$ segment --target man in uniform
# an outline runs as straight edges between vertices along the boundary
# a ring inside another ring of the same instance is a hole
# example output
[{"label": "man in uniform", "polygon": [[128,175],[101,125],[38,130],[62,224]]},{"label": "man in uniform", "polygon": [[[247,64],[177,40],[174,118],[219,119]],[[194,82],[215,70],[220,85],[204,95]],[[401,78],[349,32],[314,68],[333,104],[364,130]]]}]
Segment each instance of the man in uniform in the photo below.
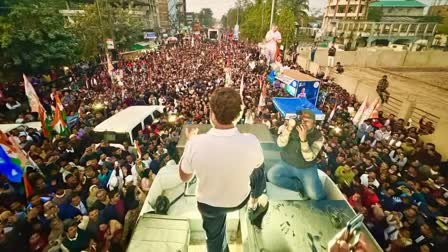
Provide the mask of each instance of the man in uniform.
[{"label": "man in uniform", "polygon": [[382,79],[379,80],[376,91],[380,97],[382,103],[386,102],[387,104],[390,94],[387,90],[389,83],[385,74]]}]

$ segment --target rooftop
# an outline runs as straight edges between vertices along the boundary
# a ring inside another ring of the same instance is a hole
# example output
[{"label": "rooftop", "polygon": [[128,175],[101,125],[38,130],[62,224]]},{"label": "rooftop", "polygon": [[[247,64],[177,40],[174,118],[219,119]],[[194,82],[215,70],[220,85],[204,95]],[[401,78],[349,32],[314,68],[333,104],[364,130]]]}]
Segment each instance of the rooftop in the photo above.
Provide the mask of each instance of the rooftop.
[{"label": "rooftop", "polygon": [[406,7],[410,8],[414,7],[419,7],[423,8],[427,6],[426,5],[418,1],[414,0],[378,0],[380,1],[373,2],[369,5],[372,7]]}]

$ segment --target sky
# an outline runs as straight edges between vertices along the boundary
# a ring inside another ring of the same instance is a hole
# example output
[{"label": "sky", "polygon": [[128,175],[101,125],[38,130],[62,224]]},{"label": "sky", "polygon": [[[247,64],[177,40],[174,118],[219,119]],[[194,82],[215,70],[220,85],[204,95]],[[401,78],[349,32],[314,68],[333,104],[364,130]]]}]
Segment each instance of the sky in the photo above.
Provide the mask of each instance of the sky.
[{"label": "sky", "polygon": [[[216,19],[220,20],[221,16],[227,12],[227,10],[235,6],[235,0],[186,0],[187,12],[199,12],[203,8],[211,8],[213,12]],[[328,0],[309,0],[310,10],[318,9],[322,9],[325,7]],[[428,5],[433,0],[418,0]]]}]

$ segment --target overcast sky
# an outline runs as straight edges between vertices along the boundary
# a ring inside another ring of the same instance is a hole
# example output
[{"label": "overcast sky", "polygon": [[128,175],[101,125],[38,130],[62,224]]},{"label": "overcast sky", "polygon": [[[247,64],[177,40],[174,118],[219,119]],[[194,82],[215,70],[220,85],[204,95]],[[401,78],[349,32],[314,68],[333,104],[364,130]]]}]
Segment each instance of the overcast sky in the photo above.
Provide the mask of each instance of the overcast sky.
[{"label": "overcast sky", "polygon": [[[187,10],[189,12],[199,12],[203,8],[211,8],[214,14],[214,17],[220,20],[221,16],[226,13],[228,9],[232,8],[235,4],[236,0],[186,0]],[[309,0],[311,9],[322,9],[325,7],[328,0]],[[430,4],[432,0],[418,0],[426,4]]]}]

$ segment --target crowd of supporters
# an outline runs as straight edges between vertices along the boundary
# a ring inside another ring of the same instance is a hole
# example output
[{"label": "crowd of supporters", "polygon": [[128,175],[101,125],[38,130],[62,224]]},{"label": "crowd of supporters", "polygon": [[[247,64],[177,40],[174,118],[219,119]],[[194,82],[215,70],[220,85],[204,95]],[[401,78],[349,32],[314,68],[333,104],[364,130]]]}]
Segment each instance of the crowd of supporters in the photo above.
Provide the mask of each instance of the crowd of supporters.
[{"label": "crowd of supporters", "polygon": [[[268,86],[266,103],[260,108],[259,101],[261,90],[260,77],[267,72],[255,45],[243,43],[197,43],[193,46],[181,44],[129,60],[121,60],[115,64],[115,74],[122,78],[113,85],[106,69],[99,68],[91,74],[78,74],[70,76],[65,89],[49,88],[44,77],[31,79],[44,107],[51,113],[55,95],[59,95],[67,115],[77,116],[77,121],[72,126],[70,135],[45,138],[38,129],[14,130],[7,132],[39,167],[26,167],[25,174],[32,188],[25,190],[24,185],[12,183],[0,174],[0,235],[0,251],[124,251],[128,242],[145,197],[155,176],[167,164],[179,162],[176,147],[182,125],[186,123],[209,124],[209,95],[218,87],[227,85],[240,89],[241,78],[245,84],[243,93],[245,110],[241,124],[264,123],[275,136],[284,129],[284,121],[274,107],[271,97],[287,95],[278,85]],[[366,224],[380,245],[389,251],[436,251],[447,246],[448,195],[446,182],[448,169],[433,144],[422,142],[419,138],[423,127],[412,127],[404,119],[380,113],[356,126],[351,119],[361,104],[355,97],[330,80],[323,78],[319,103],[319,109],[328,115],[337,106],[334,118],[319,125],[327,140],[319,158],[319,167],[329,175],[339,187],[354,210],[365,215]],[[137,140],[143,155],[140,159],[132,142],[122,142],[122,148],[112,147],[108,142],[94,137],[93,127],[127,107],[136,105],[165,105],[165,112],[138,132]],[[37,120],[37,115],[28,111],[23,89],[4,85],[2,91],[1,123],[22,123]],[[224,69],[231,69],[231,78],[226,81]],[[177,115],[177,122],[168,121],[168,115]],[[292,68],[297,68],[293,63],[284,62]]]}]

